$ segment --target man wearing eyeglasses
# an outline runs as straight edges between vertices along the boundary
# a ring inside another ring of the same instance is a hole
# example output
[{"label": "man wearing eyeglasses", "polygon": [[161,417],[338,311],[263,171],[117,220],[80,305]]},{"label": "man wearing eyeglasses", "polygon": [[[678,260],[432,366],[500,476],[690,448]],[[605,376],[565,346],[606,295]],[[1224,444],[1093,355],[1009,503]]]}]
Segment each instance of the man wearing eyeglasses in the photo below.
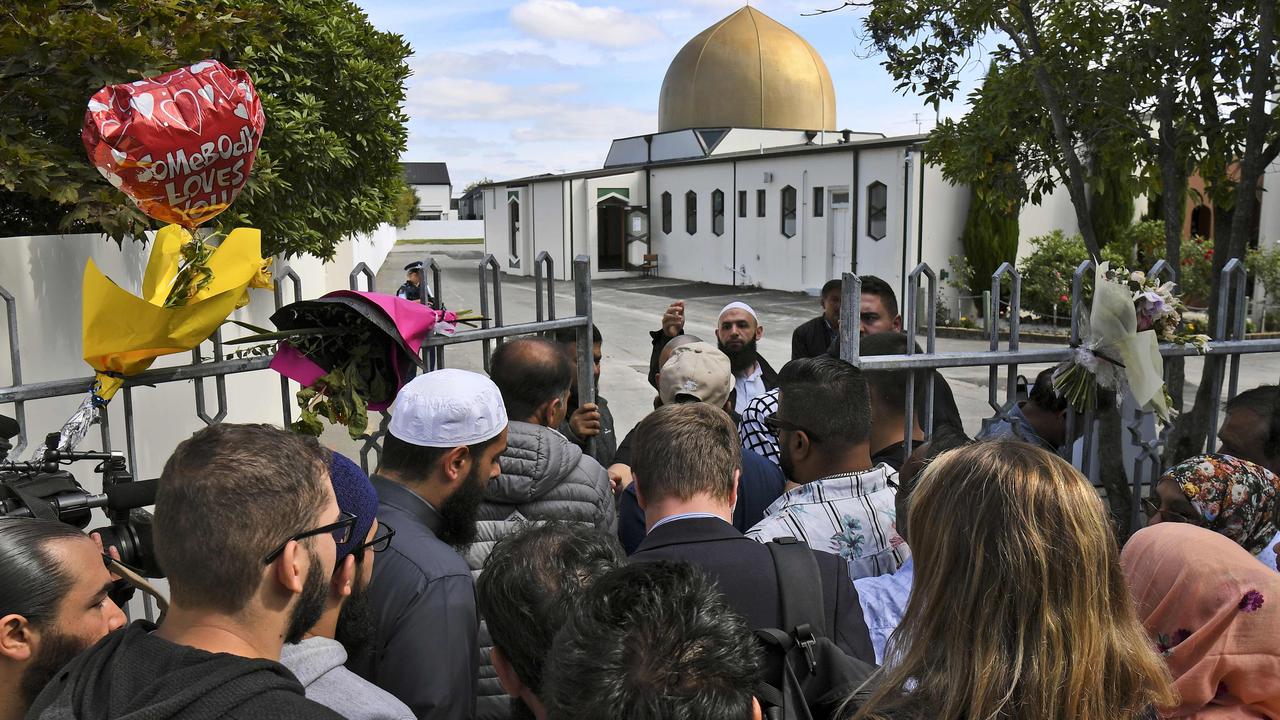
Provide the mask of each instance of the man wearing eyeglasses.
[{"label": "man wearing eyeglasses", "polygon": [[746,536],[761,543],[787,536],[798,537],[814,549],[844,557],[852,579],[892,573],[910,557],[910,550],[894,528],[897,471],[885,464],[873,465],[870,454],[871,414],[868,386],[861,372],[851,364],[833,357],[794,360],[786,365],[780,375],[779,411],[766,422],[777,435],[781,466],[788,479],[787,491],[768,508],[765,516]]},{"label": "man wearing eyeglasses", "polygon": [[299,641],[322,615],[338,544],[349,542],[355,517],[341,513],[328,478],[329,453],[313,439],[267,425],[220,424],[207,427],[180,444],[168,460],[157,485],[153,532],[157,557],[169,580],[170,607],[159,627],[141,619],[108,636],[57,674],[30,708],[28,719],[148,717],[154,719],[197,718],[338,720],[341,716],[305,697],[300,683],[279,661],[283,643]]},{"label": "man wearing eyeglasses", "polygon": [[353,518],[353,531],[347,541],[338,545],[335,571],[328,585],[328,595],[323,614],[300,643],[284,645],[280,662],[291,670],[303,686],[307,697],[328,707],[349,720],[413,720],[414,715],[401,701],[344,667],[349,654],[358,655],[369,645],[376,629],[372,607],[366,592],[372,576],[375,555],[389,548],[395,529],[377,521],[378,498],[368,476],[350,459],[335,452],[330,465],[330,477],[340,511]]}]

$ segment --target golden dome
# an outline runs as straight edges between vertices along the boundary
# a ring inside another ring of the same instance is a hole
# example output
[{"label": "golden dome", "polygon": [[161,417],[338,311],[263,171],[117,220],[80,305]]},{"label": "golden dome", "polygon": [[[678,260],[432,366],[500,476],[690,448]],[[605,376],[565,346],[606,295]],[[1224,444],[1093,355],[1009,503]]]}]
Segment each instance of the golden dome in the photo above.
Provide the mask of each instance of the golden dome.
[{"label": "golden dome", "polygon": [[834,87],[827,67],[815,49],[796,33],[754,8],[744,7],[703,31],[681,49],[669,67],[662,86],[659,103],[659,131],[715,127],[835,130],[836,124]]}]

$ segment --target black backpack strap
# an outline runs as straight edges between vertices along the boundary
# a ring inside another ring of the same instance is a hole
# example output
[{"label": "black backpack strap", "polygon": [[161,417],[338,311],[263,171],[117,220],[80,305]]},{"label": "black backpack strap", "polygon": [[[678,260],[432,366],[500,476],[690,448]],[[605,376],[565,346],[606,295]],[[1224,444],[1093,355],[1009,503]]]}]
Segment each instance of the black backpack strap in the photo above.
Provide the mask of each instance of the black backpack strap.
[{"label": "black backpack strap", "polygon": [[809,626],[811,634],[826,638],[825,611],[822,600],[823,594],[821,574],[813,551],[803,542],[789,536],[777,538],[765,544],[771,554],[777,579],[782,628],[790,633],[805,625]]}]

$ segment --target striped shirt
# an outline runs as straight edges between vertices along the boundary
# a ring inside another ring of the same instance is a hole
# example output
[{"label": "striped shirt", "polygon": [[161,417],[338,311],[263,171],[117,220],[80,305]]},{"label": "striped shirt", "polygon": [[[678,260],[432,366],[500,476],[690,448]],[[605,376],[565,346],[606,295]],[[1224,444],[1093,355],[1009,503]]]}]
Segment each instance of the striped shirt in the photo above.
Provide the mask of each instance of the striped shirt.
[{"label": "striped shirt", "polygon": [[764,420],[777,412],[779,401],[779,391],[774,389],[754,398],[741,413],[741,421],[739,425],[739,435],[743,449],[753,451],[777,465],[780,464],[780,453],[775,434],[764,424]]},{"label": "striped shirt", "polygon": [[851,579],[877,576],[895,572],[910,556],[910,550],[896,530],[895,498],[897,473],[888,466],[881,464],[867,471],[829,476],[794,489],[777,499],[766,511],[765,517],[745,535],[761,543],[785,536],[792,536],[804,541],[813,549],[837,555],[847,560]]}]

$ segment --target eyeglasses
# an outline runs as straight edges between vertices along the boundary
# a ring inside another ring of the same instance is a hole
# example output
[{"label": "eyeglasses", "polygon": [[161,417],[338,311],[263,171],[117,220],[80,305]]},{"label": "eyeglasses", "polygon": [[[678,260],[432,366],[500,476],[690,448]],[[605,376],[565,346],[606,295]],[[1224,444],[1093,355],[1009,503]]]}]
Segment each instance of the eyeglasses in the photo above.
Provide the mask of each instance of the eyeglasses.
[{"label": "eyeglasses", "polygon": [[784,430],[806,433],[810,440],[816,442],[821,442],[821,437],[812,431],[804,427],[773,415],[763,418],[762,422],[765,426],[776,434]]},{"label": "eyeglasses", "polygon": [[292,535],[264,559],[264,564],[270,564],[282,554],[289,542],[298,541],[310,537],[327,533],[331,533],[336,544],[342,544],[349,541],[357,518],[354,514],[340,510],[340,519],[336,522],[311,530]]},{"label": "eyeglasses", "polygon": [[1193,524],[1199,524],[1197,521],[1175,511],[1163,509],[1155,502],[1150,498],[1144,498],[1142,503],[1148,519],[1154,518],[1155,515],[1160,514],[1163,520],[1167,522],[1177,522]]},{"label": "eyeglasses", "polygon": [[393,527],[385,523],[380,522],[379,527],[381,534],[375,537],[374,539],[356,546],[352,551],[352,554],[362,553],[365,549],[369,549],[376,553],[380,553],[388,549],[396,532]]}]

